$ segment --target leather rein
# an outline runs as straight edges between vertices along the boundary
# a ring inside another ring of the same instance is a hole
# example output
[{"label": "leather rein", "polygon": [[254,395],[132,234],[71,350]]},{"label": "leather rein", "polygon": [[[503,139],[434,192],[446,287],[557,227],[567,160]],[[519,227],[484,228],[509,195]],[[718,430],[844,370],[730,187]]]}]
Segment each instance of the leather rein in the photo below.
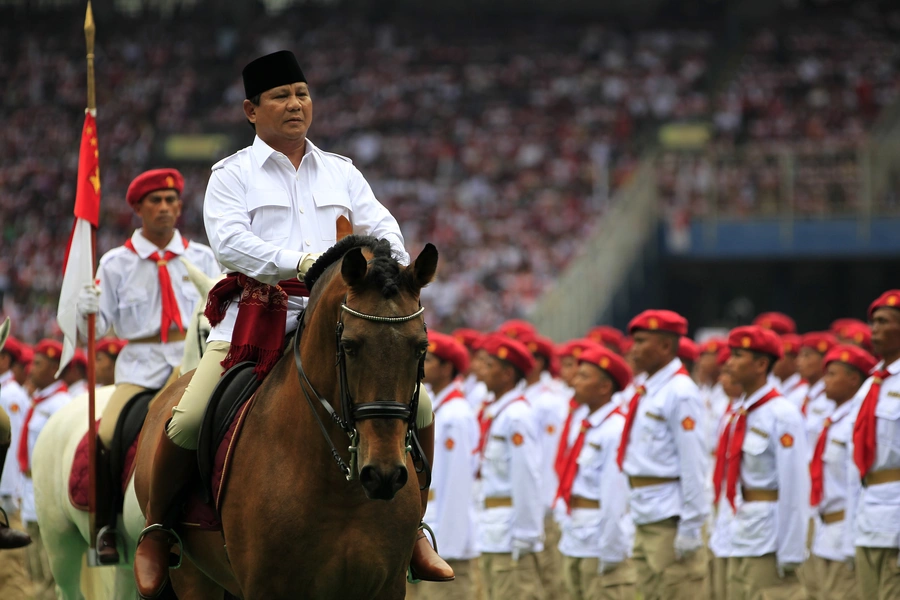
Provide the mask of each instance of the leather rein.
[{"label": "leather rein", "polygon": [[[405,323],[419,317],[424,313],[424,307],[409,315],[394,317],[371,315],[357,311],[347,306],[347,295],[341,305],[341,314],[336,327],[336,362],[339,372],[341,415],[337,413],[331,403],[315,390],[303,368],[300,352],[300,341],[305,322],[305,309],[301,314],[293,342],[293,353],[301,388],[322,433],[329,445],[333,460],[349,482],[358,478],[358,447],[359,435],[355,422],[370,419],[398,419],[407,423],[406,451],[412,453],[413,463],[417,473],[426,472],[426,488],[430,485],[431,469],[417,436],[416,416],[418,410],[421,381],[424,376],[424,355],[418,362],[416,386],[409,404],[392,401],[377,401],[355,405],[350,394],[347,376],[346,358],[342,343],[344,313],[372,322],[383,324]],[[307,389],[312,392],[333,422],[342,429],[349,439],[350,465],[343,459],[327,430]]]}]

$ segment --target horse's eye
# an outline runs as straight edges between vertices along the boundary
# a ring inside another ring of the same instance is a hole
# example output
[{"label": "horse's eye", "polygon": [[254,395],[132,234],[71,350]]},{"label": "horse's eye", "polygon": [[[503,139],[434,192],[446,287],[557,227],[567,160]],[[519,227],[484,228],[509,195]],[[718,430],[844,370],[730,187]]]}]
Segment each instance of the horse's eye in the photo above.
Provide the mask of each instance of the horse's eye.
[{"label": "horse's eye", "polygon": [[349,341],[342,341],[341,344],[343,350],[346,355],[350,356],[354,356],[357,352],[357,348],[356,344]]},{"label": "horse's eye", "polygon": [[417,353],[417,357],[421,359],[425,357],[426,354],[429,346],[425,345],[418,348]]}]

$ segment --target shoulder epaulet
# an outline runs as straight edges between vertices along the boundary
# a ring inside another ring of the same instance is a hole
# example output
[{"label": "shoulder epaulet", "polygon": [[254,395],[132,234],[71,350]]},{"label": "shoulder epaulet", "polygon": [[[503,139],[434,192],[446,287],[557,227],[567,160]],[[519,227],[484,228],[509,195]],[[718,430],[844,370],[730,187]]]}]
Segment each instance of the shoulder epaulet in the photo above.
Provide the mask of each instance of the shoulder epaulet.
[{"label": "shoulder epaulet", "polygon": [[119,246],[106,252],[100,259],[99,263],[102,264],[117,257],[121,255],[126,254],[126,255],[132,253],[124,246]]},{"label": "shoulder epaulet", "polygon": [[323,155],[336,158],[346,162],[352,164],[352,160],[348,157],[338,154],[321,150],[320,148],[316,148],[317,151]]},{"label": "shoulder epaulet", "polygon": [[222,168],[231,162],[235,161],[241,154],[249,151],[251,147],[247,147],[242,149],[235,153],[219,161],[212,166],[211,170],[214,171]]}]

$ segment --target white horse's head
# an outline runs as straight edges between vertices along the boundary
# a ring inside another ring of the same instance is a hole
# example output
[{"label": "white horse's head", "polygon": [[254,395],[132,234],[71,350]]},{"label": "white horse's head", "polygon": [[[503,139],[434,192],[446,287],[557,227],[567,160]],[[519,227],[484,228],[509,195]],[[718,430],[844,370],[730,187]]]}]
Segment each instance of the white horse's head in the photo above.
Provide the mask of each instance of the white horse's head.
[{"label": "white horse's head", "polygon": [[211,326],[204,313],[207,302],[208,293],[223,275],[218,278],[211,278],[183,257],[181,259],[187,269],[189,277],[199,293],[201,298],[196,307],[186,331],[186,340],[181,367],[181,373],[186,373],[196,368],[206,348]]},{"label": "white horse's head", "polygon": [[8,316],[4,321],[2,325],[0,325],[0,350],[2,350],[9,335],[11,326]]}]

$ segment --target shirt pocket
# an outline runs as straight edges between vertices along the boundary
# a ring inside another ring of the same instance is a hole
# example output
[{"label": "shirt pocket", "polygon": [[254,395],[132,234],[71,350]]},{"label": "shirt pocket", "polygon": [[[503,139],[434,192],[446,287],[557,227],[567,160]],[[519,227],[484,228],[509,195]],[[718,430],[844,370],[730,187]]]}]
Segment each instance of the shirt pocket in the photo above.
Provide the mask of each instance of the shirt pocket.
[{"label": "shirt pocket", "polygon": [[505,446],[505,442],[492,436],[488,440],[485,447],[484,460],[489,469],[502,480],[508,480],[509,474],[509,465],[508,458]]},{"label": "shirt pocket", "polygon": [[641,426],[641,439],[648,444],[662,444],[667,440],[668,432],[667,424],[662,416],[652,413],[653,417],[649,414],[645,414]]},{"label": "shirt pocket", "polygon": [[823,462],[830,464],[839,464],[843,462],[846,457],[846,443],[835,439],[828,439],[823,453]]},{"label": "shirt pocket", "polygon": [[757,473],[765,471],[766,467],[764,463],[764,454],[768,446],[768,439],[752,431],[748,431],[745,436],[742,446],[743,458],[750,472]]},{"label": "shirt pocket", "polygon": [[593,489],[599,490],[600,480],[600,476],[602,468],[602,450],[598,447],[589,443],[585,444],[577,460],[578,468],[578,475],[583,478],[586,484]]},{"label": "shirt pocket", "polygon": [[[120,316],[129,321],[129,324],[133,326],[137,323],[137,319],[143,320],[151,317],[151,300],[147,289],[136,283],[132,283],[125,289],[121,291],[118,303],[118,311]],[[116,332],[121,336],[123,332]]]},{"label": "shirt pocket", "polygon": [[878,440],[889,440],[892,447],[896,449],[900,449],[900,398],[890,396],[885,393],[879,399],[875,411],[877,432]]},{"label": "shirt pocket", "polygon": [[342,216],[350,220],[350,200],[347,191],[337,188],[329,187],[314,191],[313,196],[316,207],[316,211],[319,233],[322,240],[332,242],[336,240],[337,219]]},{"label": "shirt pocket", "polygon": [[291,203],[287,192],[283,190],[273,189],[251,188],[247,194],[246,201],[251,220],[251,231],[264,241],[275,244],[286,241],[289,237],[291,232]]}]

